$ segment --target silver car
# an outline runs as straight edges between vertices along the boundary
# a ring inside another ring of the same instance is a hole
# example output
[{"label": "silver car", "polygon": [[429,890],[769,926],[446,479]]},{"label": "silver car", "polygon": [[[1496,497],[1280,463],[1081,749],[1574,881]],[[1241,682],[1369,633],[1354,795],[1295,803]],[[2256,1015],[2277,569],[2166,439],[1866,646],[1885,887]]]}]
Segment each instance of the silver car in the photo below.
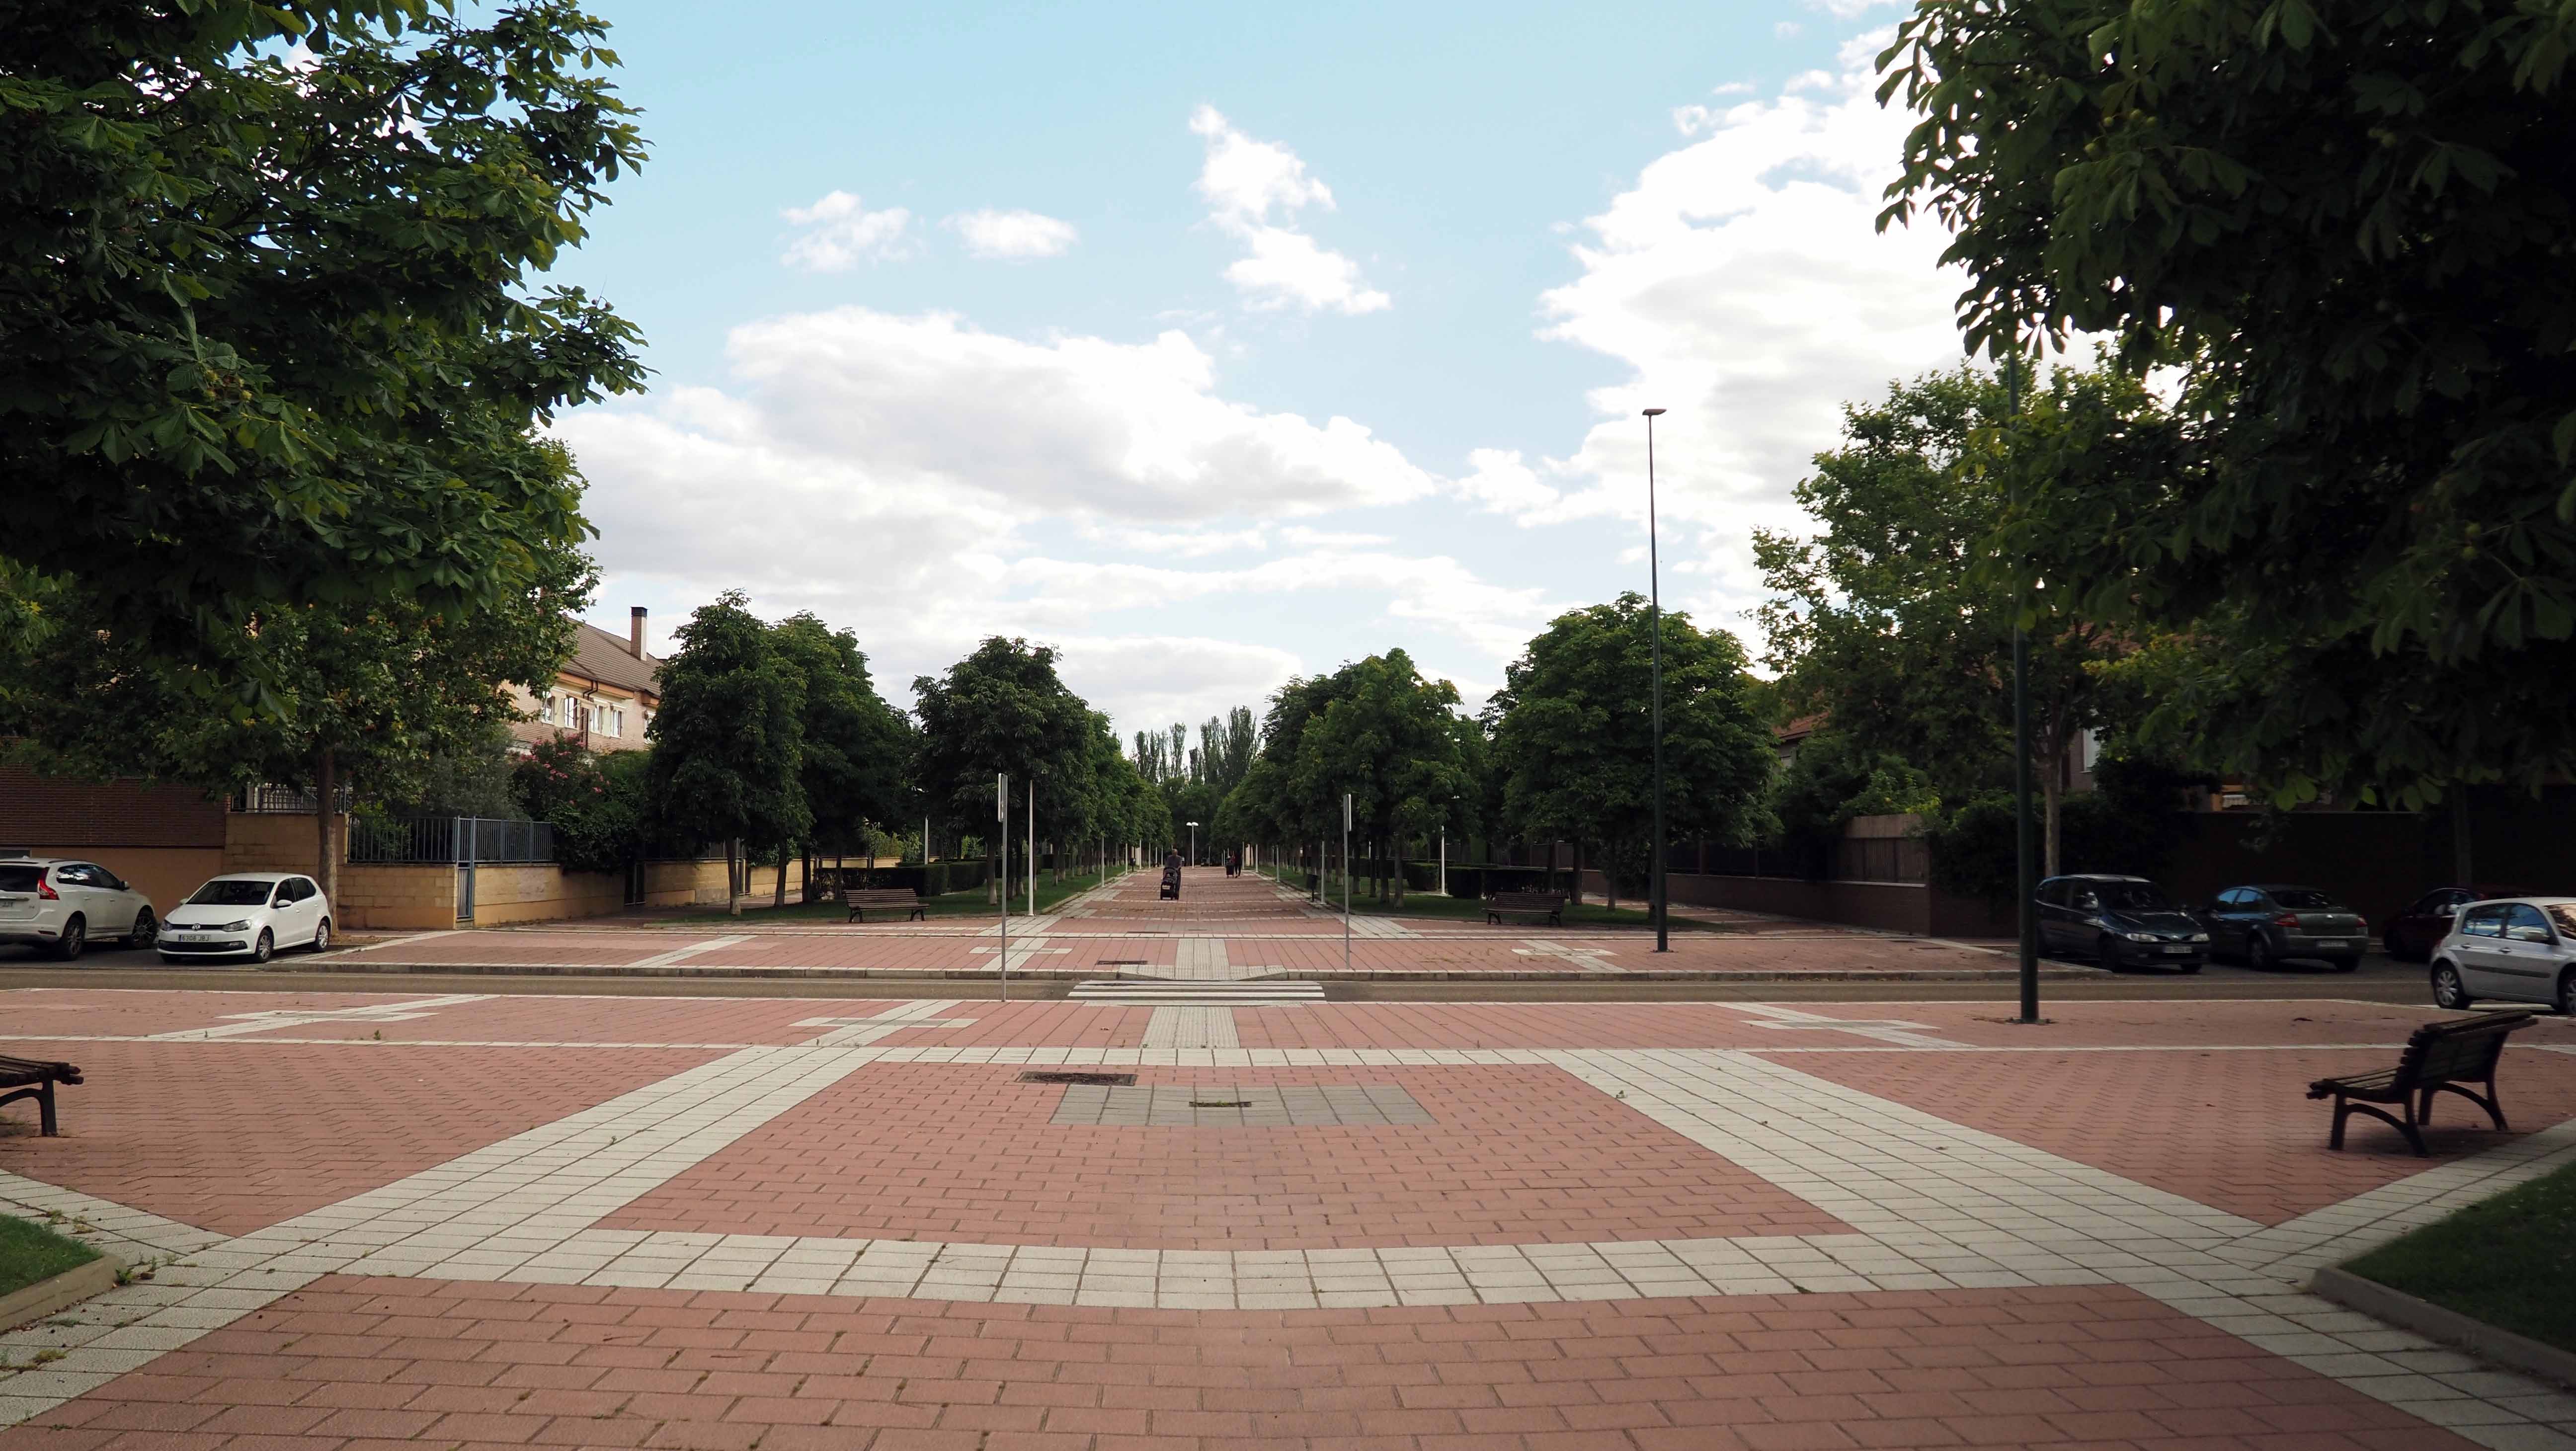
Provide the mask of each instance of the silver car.
[{"label": "silver car", "polygon": [[2460,908],[2451,929],[2434,950],[2430,977],[2435,1004],[2448,1009],[2463,1008],[2482,998],[2552,1004],[2561,1012],[2576,1017],[2576,897],[2528,897],[2476,902]]},{"label": "silver car", "polygon": [[78,958],[91,940],[116,939],[129,946],[151,946],[159,928],[150,900],[107,869],[92,862],[48,858],[0,857],[0,942],[34,945],[65,961]]}]

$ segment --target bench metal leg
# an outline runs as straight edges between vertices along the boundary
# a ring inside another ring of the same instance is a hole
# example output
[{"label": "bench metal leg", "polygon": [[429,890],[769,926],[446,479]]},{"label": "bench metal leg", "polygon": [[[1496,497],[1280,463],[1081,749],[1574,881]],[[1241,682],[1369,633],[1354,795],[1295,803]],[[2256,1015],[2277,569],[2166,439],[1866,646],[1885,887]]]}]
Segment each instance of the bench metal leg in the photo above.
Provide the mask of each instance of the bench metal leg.
[{"label": "bench metal leg", "polygon": [[2418,1116],[2422,1122],[2429,1124],[2432,1102],[2437,1093],[2450,1092],[2468,1100],[2488,1113],[2496,1130],[2504,1131],[2508,1128],[2505,1118],[2502,1114],[2493,1079],[2485,1080],[2486,1093],[2482,1096],[2462,1084],[2445,1082],[2423,1090]]},{"label": "bench metal leg", "polygon": [[55,1086],[50,1080],[39,1086],[38,1099],[41,1136],[49,1137],[58,1136],[58,1126],[56,1109]]},{"label": "bench metal leg", "polygon": [[2411,1096],[2401,1106],[2407,1115],[2403,1120],[2373,1105],[2349,1101],[2338,1094],[2329,1143],[2330,1150],[2343,1149],[2346,1121],[2351,1114],[2364,1114],[2380,1120],[2399,1130],[2409,1143],[2418,1157],[2429,1157],[2429,1153],[2417,1123],[2414,1102]]}]

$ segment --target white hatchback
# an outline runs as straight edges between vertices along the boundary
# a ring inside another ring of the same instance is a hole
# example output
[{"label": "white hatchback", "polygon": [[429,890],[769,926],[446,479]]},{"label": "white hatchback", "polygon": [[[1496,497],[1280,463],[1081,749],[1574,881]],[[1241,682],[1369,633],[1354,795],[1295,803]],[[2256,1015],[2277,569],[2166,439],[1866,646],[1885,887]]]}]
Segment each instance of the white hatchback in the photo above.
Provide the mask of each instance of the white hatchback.
[{"label": "white hatchback", "polygon": [[254,962],[266,962],[280,947],[309,946],[317,952],[328,948],[332,927],[329,900],[309,877],[282,873],[236,873],[212,878],[169,914],[156,943],[164,961],[221,956],[247,956]]},{"label": "white hatchback", "polygon": [[116,939],[129,946],[150,946],[158,928],[150,900],[106,869],[92,862],[45,858],[0,858],[0,942],[34,945],[65,961],[78,958],[91,940]]},{"label": "white hatchback", "polygon": [[2480,999],[2499,999],[2550,1004],[2576,1017],[2576,897],[2531,897],[2473,902],[2460,908],[2449,932],[2434,949],[2430,983],[2436,1005],[2448,1009],[2463,1008]]}]

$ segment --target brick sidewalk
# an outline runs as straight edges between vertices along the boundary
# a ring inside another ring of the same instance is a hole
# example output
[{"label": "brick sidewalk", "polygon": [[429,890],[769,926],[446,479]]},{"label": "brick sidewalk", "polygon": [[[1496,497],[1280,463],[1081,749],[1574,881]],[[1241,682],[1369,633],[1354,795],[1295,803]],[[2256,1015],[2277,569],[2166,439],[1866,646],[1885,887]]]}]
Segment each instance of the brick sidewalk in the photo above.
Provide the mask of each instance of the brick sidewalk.
[{"label": "brick sidewalk", "polygon": [[[2450,1114],[2427,1162],[2366,1127],[2335,1155],[2305,1078],[2386,1063],[2423,1012],[2327,1001],[2061,1004],[2044,1027],[2003,1024],[1991,1004],[1429,1004],[1147,1009],[1040,1003],[30,991],[0,992],[0,1050],[82,1062],[58,1140],[0,1114],[0,1204],[96,1224],[167,1267],[46,1324],[0,1336],[0,1451],[522,1444],[757,1448],[1688,1447],[2576,1448],[2576,1401],[2302,1294],[2308,1272],[2576,1155],[2576,1030],[2554,1020],[2522,1035],[2504,1063],[2510,1134]],[[1025,1073],[1134,1075],[1134,1088],[1025,1081]]]}]

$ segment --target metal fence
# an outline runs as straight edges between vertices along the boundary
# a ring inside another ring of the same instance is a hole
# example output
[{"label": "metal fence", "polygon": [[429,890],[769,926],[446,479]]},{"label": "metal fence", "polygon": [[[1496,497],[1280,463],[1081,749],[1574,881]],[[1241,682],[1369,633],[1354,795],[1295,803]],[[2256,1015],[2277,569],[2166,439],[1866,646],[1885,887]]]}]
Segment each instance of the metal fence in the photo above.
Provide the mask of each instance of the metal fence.
[{"label": "metal fence", "polygon": [[553,824],[522,820],[446,817],[411,817],[407,818],[357,818],[350,826],[348,859],[352,862],[389,863],[530,863],[554,861]]},{"label": "metal fence", "polygon": [[[234,810],[246,814],[269,814],[310,815],[316,812],[317,794],[313,789],[263,784],[240,791],[234,798]],[[350,787],[344,783],[335,789],[336,806],[339,811],[349,811],[352,800]]]}]

